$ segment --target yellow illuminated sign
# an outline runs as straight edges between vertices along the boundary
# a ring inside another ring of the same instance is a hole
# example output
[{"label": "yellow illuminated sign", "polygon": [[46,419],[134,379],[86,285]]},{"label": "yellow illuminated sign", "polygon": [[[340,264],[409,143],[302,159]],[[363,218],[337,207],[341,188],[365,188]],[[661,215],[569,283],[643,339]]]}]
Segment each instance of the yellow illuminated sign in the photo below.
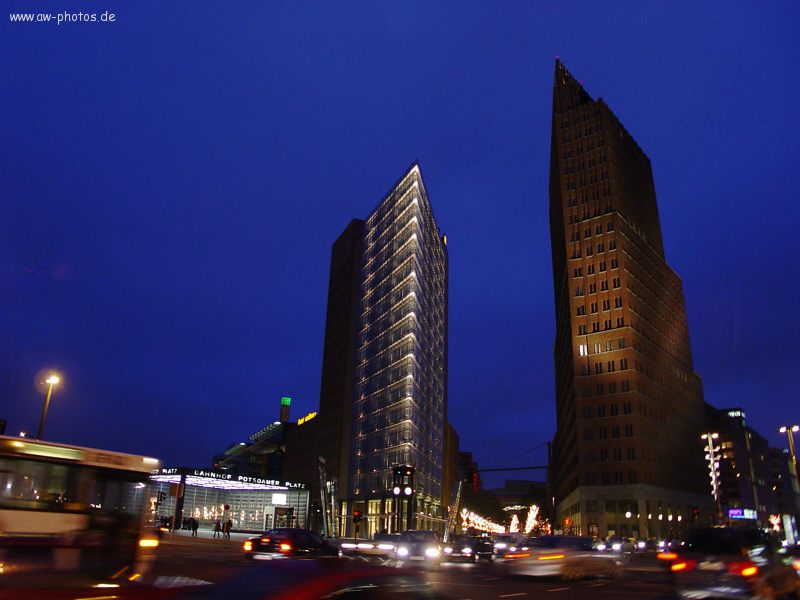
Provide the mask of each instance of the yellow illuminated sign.
[{"label": "yellow illuminated sign", "polygon": [[311,420],[317,416],[317,412],[315,411],[309,413],[305,416],[299,419],[298,420],[297,425],[301,425]]}]

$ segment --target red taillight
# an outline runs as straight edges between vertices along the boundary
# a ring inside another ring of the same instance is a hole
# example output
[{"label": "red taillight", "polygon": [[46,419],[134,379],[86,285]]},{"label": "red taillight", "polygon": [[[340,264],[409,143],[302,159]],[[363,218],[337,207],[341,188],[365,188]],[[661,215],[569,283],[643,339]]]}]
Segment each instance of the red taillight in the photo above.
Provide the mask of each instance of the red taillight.
[{"label": "red taillight", "polygon": [[745,578],[754,576],[758,574],[758,567],[750,561],[746,561],[744,562],[736,562],[728,564],[728,572],[733,575],[737,575]]},{"label": "red taillight", "polygon": [[248,552],[252,551],[252,541],[248,540],[243,543],[243,551]]},{"label": "red taillight", "polygon": [[676,562],[670,565],[670,571],[673,572],[691,571],[695,570],[696,565],[696,561],[690,560],[685,560]]},{"label": "red taillight", "polygon": [[674,560],[678,558],[678,554],[671,552],[661,552],[657,554],[657,559],[662,560]]},{"label": "red taillight", "polygon": [[292,550],[292,548],[291,544],[287,543],[281,543],[279,546],[279,550],[282,552],[288,552]]},{"label": "red taillight", "polygon": [[266,537],[262,537],[261,539],[260,537],[260,542],[265,544],[270,542],[270,538]]},{"label": "red taillight", "polygon": [[505,558],[509,559],[524,558],[529,557],[532,555],[528,552],[526,553],[524,552],[520,553],[506,553]]}]

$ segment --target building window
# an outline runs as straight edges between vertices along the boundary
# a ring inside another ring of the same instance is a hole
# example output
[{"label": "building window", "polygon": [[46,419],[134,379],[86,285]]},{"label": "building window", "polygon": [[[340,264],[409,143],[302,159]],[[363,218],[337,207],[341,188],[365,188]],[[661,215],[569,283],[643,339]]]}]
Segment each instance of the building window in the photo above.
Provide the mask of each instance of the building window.
[{"label": "building window", "polygon": [[578,305],[576,309],[576,315],[580,316],[581,315],[585,315],[585,305]]},{"label": "building window", "polygon": [[612,340],[606,340],[605,345],[606,352],[607,351],[612,351],[613,349],[613,344]]},{"label": "building window", "polygon": [[614,448],[613,451],[613,459],[616,463],[617,462],[622,460],[622,456],[621,449],[619,448]]},{"label": "building window", "polygon": [[604,462],[602,463],[608,462],[608,456],[609,458],[608,449],[601,449],[600,452],[600,462]]},{"label": "building window", "polygon": [[603,303],[603,310],[606,311],[610,310],[610,302],[608,299],[604,299],[602,305]]},{"label": "building window", "polygon": [[592,410],[591,406],[584,406],[582,410],[583,418],[591,418],[592,416]]},{"label": "building window", "polygon": [[622,472],[615,472],[615,484],[622,484],[624,481]]},{"label": "building window", "polygon": [[618,317],[616,320],[616,327],[623,327],[624,325],[624,317]]},{"label": "building window", "polygon": [[[617,416],[619,413],[619,407],[617,403],[612,403],[610,406],[610,412],[611,416]],[[618,434],[619,429],[617,426],[617,436],[614,437],[619,437]]]},{"label": "building window", "polygon": [[624,359],[620,359],[620,369],[622,370],[626,370],[628,367],[628,359],[626,358],[622,358]]},{"label": "building window", "polygon": [[580,366],[580,374],[583,375],[588,375],[589,373],[589,369],[588,365],[583,364],[581,365]]},{"label": "building window", "polygon": [[607,280],[602,280],[601,283],[601,291],[607,291],[608,289],[608,284]]},{"label": "building window", "polygon": [[614,229],[614,225],[613,221],[609,221],[607,224],[607,231],[613,231]]},{"label": "building window", "polygon": [[611,394],[616,393],[616,382],[610,382],[608,388],[609,386],[609,393]]},{"label": "building window", "polygon": [[629,471],[628,474],[628,482],[629,484],[633,484],[637,483],[636,472],[634,471]]},{"label": "building window", "polygon": [[586,246],[586,256],[589,256],[593,255],[593,250],[591,245],[587,245],[589,246]]},{"label": "building window", "polygon": [[615,425],[611,427],[611,432],[612,438],[619,438],[620,436],[620,427],[617,425]]},{"label": "building window", "polygon": [[603,230],[602,225],[597,225],[595,229],[595,233],[598,235],[602,234],[603,232]]},{"label": "building window", "polygon": [[593,314],[598,312],[597,307],[597,303],[593,303],[595,302],[591,303],[591,313]]},{"label": "building window", "polygon": [[613,277],[613,286],[616,290],[616,288],[620,288],[620,279],[619,277],[615,277],[614,279]]},{"label": "building window", "polygon": [[624,429],[625,437],[633,437],[633,425],[631,424],[625,424]]},{"label": "building window", "polygon": [[583,296],[584,294],[584,290],[583,286],[576,286],[575,296]]},{"label": "building window", "polygon": [[[597,406],[597,416],[601,418],[601,417],[605,417],[605,406],[601,404]],[[603,436],[604,437],[600,439],[602,439],[605,437]]]},{"label": "building window", "polygon": [[608,473],[602,473],[601,476],[601,481],[602,485],[609,485],[610,483],[610,478]]},{"label": "building window", "polygon": [[[604,245],[603,243],[599,243],[597,246],[597,252],[599,253],[603,253],[605,250]],[[602,270],[604,270],[603,268]]]},{"label": "building window", "polygon": [[601,351],[601,346],[600,342],[595,342],[594,345],[594,353],[600,353]]},{"label": "building window", "polygon": [[595,269],[594,264],[591,264],[587,266],[587,274],[590,275],[594,274],[595,273]]},{"label": "building window", "polygon": [[626,346],[625,338],[623,337],[622,337],[618,339],[618,348],[621,349],[625,348]]},{"label": "building window", "polygon": [[580,277],[583,275],[582,271],[582,267],[578,267],[574,269],[574,277]]},{"label": "building window", "polygon": [[599,395],[603,395],[604,393],[603,389],[603,385],[602,383],[598,383],[597,385],[596,383],[596,394]]},{"label": "building window", "polygon": [[578,326],[578,335],[586,335],[587,333],[587,328],[585,324],[582,324]]},{"label": "building window", "polygon": [[609,240],[609,250],[612,250],[616,249],[616,242],[615,240],[611,240],[610,242]]},{"label": "building window", "polygon": [[635,460],[635,448],[631,447],[629,447],[628,446],[626,455],[628,460]]},{"label": "building window", "polygon": [[593,333],[599,331],[599,322],[594,322],[592,325],[592,329]]},{"label": "building window", "polygon": [[629,381],[627,380],[623,380],[621,383],[621,388],[622,392],[626,392],[629,391]]},{"label": "building window", "polygon": [[626,414],[632,414],[632,406],[630,401],[623,403],[623,413]]},{"label": "building window", "polygon": [[611,260],[611,268],[613,269],[617,269],[618,267],[618,259],[614,258],[612,259]]},{"label": "building window", "polygon": [[587,350],[587,346],[584,344],[580,344],[579,347],[579,356],[587,356],[588,352]]},{"label": "building window", "polygon": [[615,304],[615,308],[621,308],[622,306],[622,301],[621,297],[616,297],[614,300]]},{"label": "building window", "polygon": [[599,271],[601,272],[605,272],[606,270],[606,265],[605,261],[600,261],[599,266]]},{"label": "building window", "polygon": [[586,229],[584,232],[584,238],[588,238],[591,237],[591,229]]},{"label": "building window", "polygon": [[592,294],[596,293],[596,284],[594,283],[590,283],[589,286],[589,293]]},{"label": "building window", "polygon": [[604,320],[604,330],[607,330],[611,328],[611,321],[609,320]]},{"label": "building window", "polygon": [[600,362],[596,363],[595,364],[595,374],[602,374],[603,370],[602,363]]}]

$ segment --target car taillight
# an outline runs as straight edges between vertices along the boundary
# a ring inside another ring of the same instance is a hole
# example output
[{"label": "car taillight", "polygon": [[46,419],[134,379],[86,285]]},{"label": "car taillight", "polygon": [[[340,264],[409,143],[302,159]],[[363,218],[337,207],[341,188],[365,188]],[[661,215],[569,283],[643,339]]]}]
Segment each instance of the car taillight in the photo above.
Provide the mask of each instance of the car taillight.
[{"label": "car taillight", "polygon": [[159,546],[159,540],[155,538],[147,537],[142,537],[139,541],[139,547],[146,548],[155,548]]},{"label": "car taillight", "polygon": [[262,537],[261,539],[260,537],[260,542],[265,544],[270,542],[270,538],[266,537]]},{"label": "car taillight", "polygon": [[563,554],[552,554],[548,555],[542,555],[537,557],[537,560],[556,560],[564,558],[566,556]]},{"label": "car taillight", "polygon": [[252,541],[248,541],[250,540],[243,542],[243,550],[247,552],[252,551]]},{"label": "car taillight", "polygon": [[734,562],[728,564],[728,572],[733,575],[737,575],[743,577],[752,577],[758,574],[758,567],[753,563],[749,561],[743,562]]},{"label": "car taillight", "polygon": [[678,554],[671,552],[661,552],[657,554],[657,559],[662,560],[674,560],[678,558]]},{"label": "car taillight", "polygon": [[279,550],[282,552],[288,552],[292,550],[292,548],[291,544],[287,543],[281,543],[279,546]]},{"label": "car taillight", "polygon": [[503,556],[508,559],[524,558],[529,557],[532,555],[528,552],[519,552],[517,553],[507,553],[507,554]]},{"label": "car taillight", "polygon": [[670,565],[670,571],[673,572],[691,571],[695,570],[696,566],[696,561],[692,560],[685,560],[676,562]]}]

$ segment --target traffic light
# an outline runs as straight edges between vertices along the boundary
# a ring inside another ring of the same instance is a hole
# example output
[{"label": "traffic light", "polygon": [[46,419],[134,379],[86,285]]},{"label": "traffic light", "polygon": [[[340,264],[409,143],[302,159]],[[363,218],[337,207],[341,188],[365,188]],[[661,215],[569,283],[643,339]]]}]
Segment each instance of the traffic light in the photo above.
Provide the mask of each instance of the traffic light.
[{"label": "traffic light", "polygon": [[358,523],[361,521],[362,517],[362,512],[359,510],[354,510],[353,513],[353,518],[352,516],[353,523]]},{"label": "traffic light", "polygon": [[696,521],[699,517],[700,513],[700,511],[699,507],[693,506],[691,508],[692,521]]}]

